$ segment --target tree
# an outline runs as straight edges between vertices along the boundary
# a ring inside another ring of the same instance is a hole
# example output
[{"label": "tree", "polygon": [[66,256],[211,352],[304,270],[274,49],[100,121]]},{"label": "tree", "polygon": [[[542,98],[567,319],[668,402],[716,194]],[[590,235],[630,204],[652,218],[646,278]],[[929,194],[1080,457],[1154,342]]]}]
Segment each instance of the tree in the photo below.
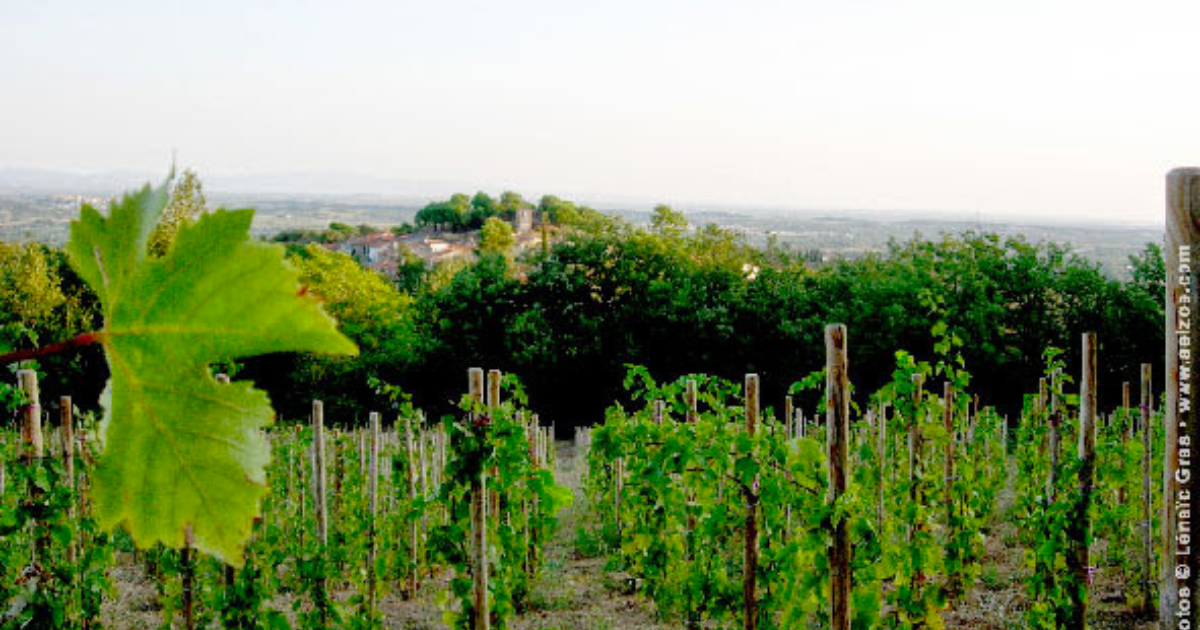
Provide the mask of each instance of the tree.
[{"label": "tree", "polygon": [[33,334],[50,321],[53,311],[64,303],[65,297],[60,287],[60,279],[41,246],[33,243],[21,244],[0,243],[0,345],[7,340],[11,346]]},{"label": "tree", "polygon": [[518,210],[530,204],[518,193],[513,191],[505,191],[501,194],[497,208],[503,218],[508,219],[514,218]]},{"label": "tree", "polygon": [[508,222],[496,217],[489,217],[483,226],[479,243],[479,250],[481,254],[507,254],[509,250],[515,243],[515,238],[512,227]]},{"label": "tree", "polygon": [[544,195],[540,200],[538,206],[539,212],[543,212],[549,215],[550,222],[556,225],[572,225],[578,222],[579,218],[579,211],[574,203],[569,201],[564,200],[554,195]]},{"label": "tree", "polygon": [[148,250],[152,257],[162,257],[169,249],[178,231],[183,225],[193,223],[196,217],[207,210],[206,201],[201,182],[196,173],[190,169],[185,169],[173,188],[167,205],[149,241]]},{"label": "tree", "polygon": [[660,204],[653,209],[651,220],[651,224],[654,231],[665,236],[674,237],[678,237],[687,231],[689,225],[682,213],[673,209],[669,206]]}]

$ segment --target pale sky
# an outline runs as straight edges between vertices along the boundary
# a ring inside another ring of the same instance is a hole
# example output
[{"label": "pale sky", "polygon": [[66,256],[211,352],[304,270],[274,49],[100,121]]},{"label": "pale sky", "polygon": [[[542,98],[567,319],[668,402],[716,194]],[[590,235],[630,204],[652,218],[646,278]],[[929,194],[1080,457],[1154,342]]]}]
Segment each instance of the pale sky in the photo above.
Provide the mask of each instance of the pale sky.
[{"label": "pale sky", "polygon": [[677,202],[700,201],[780,208],[959,211],[994,219],[1035,216],[1154,223],[1162,221],[1164,174],[1173,166],[1200,165],[1200,0],[1004,0],[721,2],[588,1],[386,2],[215,1],[91,2],[0,0],[0,168],[42,168],[89,172],[125,169],[166,172],[172,152],[203,176],[315,171],[351,173],[398,179],[451,181],[499,192],[613,195]]}]

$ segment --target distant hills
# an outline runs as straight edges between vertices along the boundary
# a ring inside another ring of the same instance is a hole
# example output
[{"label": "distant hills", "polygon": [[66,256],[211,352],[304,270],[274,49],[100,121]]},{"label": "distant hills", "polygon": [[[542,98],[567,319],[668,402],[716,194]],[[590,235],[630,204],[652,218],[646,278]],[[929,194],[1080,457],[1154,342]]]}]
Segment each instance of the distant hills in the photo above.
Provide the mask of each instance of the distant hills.
[{"label": "distant hills", "polygon": [[[1146,242],[1162,242],[1162,226],[1098,224],[1083,225],[1051,216],[1035,220],[970,220],[970,213],[759,208],[700,202],[676,204],[694,226],[713,223],[741,232],[752,243],[763,245],[772,237],[781,245],[819,254],[823,257],[856,256],[885,249],[890,239],[905,241],[916,235],[936,239],[942,232],[957,233],[969,230],[993,232],[1005,237],[1021,235],[1033,242],[1045,240],[1068,244],[1072,251],[1096,261],[1112,276],[1123,277],[1128,256],[1142,250]],[[326,227],[331,222],[388,226],[411,221],[417,210],[431,200],[444,198],[457,191],[470,193],[482,189],[498,195],[505,187],[444,182],[390,179],[357,174],[331,173],[271,173],[254,175],[202,176],[209,205],[256,208],[255,233],[266,236],[290,228]],[[77,214],[79,202],[101,203],[104,199],[161,178],[166,174],[129,170],[83,173],[38,169],[0,168],[0,240],[36,240],[58,244],[66,240],[67,224]],[[646,223],[655,201],[621,196],[577,196],[555,193],[638,223]]]}]

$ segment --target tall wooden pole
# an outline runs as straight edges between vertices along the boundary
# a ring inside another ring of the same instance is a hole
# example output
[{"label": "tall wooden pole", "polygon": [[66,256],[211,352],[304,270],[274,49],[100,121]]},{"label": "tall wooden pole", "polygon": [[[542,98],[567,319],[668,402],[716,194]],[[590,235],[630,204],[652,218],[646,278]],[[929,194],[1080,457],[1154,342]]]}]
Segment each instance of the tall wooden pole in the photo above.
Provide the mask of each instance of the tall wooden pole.
[{"label": "tall wooden pole", "polygon": [[[488,575],[486,519],[486,495],[487,479],[486,466],[480,470],[476,479],[471,480],[471,517],[472,555],[471,560],[473,584],[473,630],[488,630],[490,626],[490,615],[488,597]],[[470,398],[476,405],[484,403],[484,374],[482,368],[470,368],[468,374]],[[473,423],[479,419],[473,413],[472,418]]]},{"label": "tall wooden pole", "polygon": [[28,464],[32,465],[44,456],[44,444],[41,419],[40,396],[36,371],[24,369],[18,371],[18,385],[28,401],[23,410],[22,429],[22,440],[25,450],[25,456]]},{"label": "tall wooden pole", "polygon": [[884,535],[885,492],[887,463],[887,405],[879,405],[877,432],[878,442],[877,446],[878,458],[878,465],[876,506],[877,516],[877,530],[880,536]]},{"label": "tall wooden pole", "polygon": [[1139,590],[1141,594],[1141,613],[1146,614],[1154,609],[1152,597],[1153,588],[1157,578],[1153,545],[1151,512],[1152,508],[1152,480],[1151,419],[1150,414],[1152,399],[1152,365],[1144,362],[1141,366],[1140,415],[1141,437],[1143,450],[1141,463],[1142,479],[1141,531],[1142,535],[1141,568]]},{"label": "tall wooden pole", "polygon": [[1167,177],[1167,199],[1165,263],[1166,271],[1166,407],[1165,411],[1166,445],[1164,453],[1163,550],[1164,555],[1160,617],[1163,629],[1181,627],[1184,621],[1194,626],[1200,573],[1200,552],[1191,544],[1194,487],[1190,450],[1200,443],[1200,421],[1192,397],[1200,386],[1200,373],[1194,369],[1193,344],[1195,337],[1193,324],[1197,302],[1193,259],[1200,244],[1200,168],[1175,169]]},{"label": "tall wooden pole", "polygon": [[[909,422],[908,444],[909,448],[909,465],[910,501],[915,505],[924,505],[924,495],[921,487],[924,476],[923,447],[923,432],[921,426],[923,420],[920,416],[923,393],[924,374],[916,373],[911,375],[911,382],[913,386],[912,399],[913,412]],[[923,573],[918,572],[913,581],[918,585],[924,581]],[[910,524],[909,533],[910,543],[914,534],[914,529]]]},{"label": "tall wooden pole", "polygon": [[[317,533],[319,544],[318,552],[322,567],[317,586],[319,593],[318,597],[323,600],[328,597],[324,563],[326,556],[326,550],[328,543],[328,509],[326,491],[326,457],[323,409],[323,402],[319,400],[313,400],[312,407],[313,442],[313,472],[314,508],[317,518]],[[321,621],[322,625],[327,621],[323,617]]]},{"label": "tall wooden pole", "polygon": [[793,425],[794,405],[792,396],[789,395],[785,397],[784,412],[784,431],[785,439],[791,439],[793,432],[792,423]]},{"label": "tall wooden pole", "polygon": [[[754,487],[748,489],[745,524],[745,545],[743,586],[744,608],[744,630],[755,630],[757,626],[757,600],[756,581],[758,557],[758,531],[757,510],[758,504],[757,479],[754,480]],[[748,373],[745,377],[745,418],[747,434],[752,437],[756,434],[759,418],[760,388],[759,375]]]},{"label": "tall wooden pole", "polygon": [[374,616],[376,602],[376,577],[375,568],[377,552],[377,531],[376,518],[378,511],[378,487],[380,430],[381,418],[379,413],[371,412],[369,416],[370,420],[370,442],[368,482],[370,520],[368,530],[369,548],[367,574],[369,583],[368,588],[369,609]]},{"label": "tall wooden pole", "polygon": [[1049,425],[1050,466],[1048,480],[1048,492],[1052,502],[1057,496],[1057,470],[1060,458],[1060,438],[1059,427],[1061,422],[1058,391],[1059,385],[1058,371],[1056,369],[1051,378]]},{"label": "tall wooden pole", "polygon": [[952,488],[955,470],[954,464],[955,446],[953,419],[953,412],[954,396],[952,383],[946,381],[943,388],[943,422],[948,438],[944,448],[944,488],[948,522],[953,515],[954,505]]},{"label": "tall wooden pole", "polygon": [[[826,365],[826,379],[827,441],[830,479],[828,500],[835,504],[845,494],[849,473],[849,422],[850,406],[848,368],[847,329],[843,324],[832,324],[825,327]],[[834,529],[832,544],[830,548],[831,597],[830,630],[849,630],[851,618],[850,607],[851,586],[850,557],[851,551],[846,519],[840,519]]]},{"label": "tall wooden pole", "polygon": [[1067,559],[1068,570],[1074,572],[1078,589],[1070,589],[1068,594],[1072,603],[1072,613],[1067,626],[1072,630],[1085,630],[1088,604],[1089,544],[1090,521],[1089,512],[1094,484],[1097,398],[1097,346],[1095,333],[1084,333],[1082,337],[1082,370],[1079,419],[1078,452],[1080,463],[1079,479],[1080,497],[1067,531],[1070,547]]},{"label": "tall wooden pole", "polygon": [[[417,496],[418,480],[419,476],[424,469],[424,458],[418,459],[418,450],[415,445],[415,439],[421,439],[419,433],[414,439],[413,418],[404,419],[405,427],[405,438],[408,467],[407,471],[409,496],[410,500],[414,500]],[[411,565],[408,583],[408,593],[410,598],[415,598],[418,586],[419,570],[419,534],[420,520],[414,518],[410,524],[410,532],[409,553]]]},{"label": "tall wooden pole", "polygon": [[689,423],[696,422],[698,418],[698,406],[697,383],[694,379],[689,379],[686,383],[685,396],[685,400],[688,410],[686,420]]},{"label": "tall wooden pole", "polygon": [[[22,433],[22,445],[27,465],[31,470],[36,466],[40,466],[44,453],[44,445],[41,418],[40,396],[37,373],[33,370],[18,370],[18,384],[27,402],[22,411],[21,429]],[[35,517],[30,524],[33,541],[31,548],[31,564],[35,564],[43,557],[46,546],[46,537],[42,525]],[[38,504],[43,493],[36,483],[29,483],[28,490],[31,503]]]},{"label": "tall wooden pole", "polygon": [[[71,492],[72,498],[68,508],[68,518],[74,530],[75,508],[75,501],[74,497],[76,488],[74,460],[74,441],[73,404],[71,396],[61,396],[60,401],[60,413],[62,436],[62,452],[66,485]],[[73,566],[76,562],[77,556],[77,549],[76,538],[73,533],[67,552],[68,563]]]},{"label": "tall wooden pole", "polygon": [[[489,417],[494,421],[499,413],[499,407],[501,403],[501,389],[502,373],[498,370],[492,369],[487,371],[487,393],[486,402]],[[487,512],[496,518],[500,518],[500,495],[497,489],[499,484],[493,484],[493,488],[488,493],[489,500]],[[496,477],[498,472],[496,466],[490,466],[488,473],[492,478]]]}]

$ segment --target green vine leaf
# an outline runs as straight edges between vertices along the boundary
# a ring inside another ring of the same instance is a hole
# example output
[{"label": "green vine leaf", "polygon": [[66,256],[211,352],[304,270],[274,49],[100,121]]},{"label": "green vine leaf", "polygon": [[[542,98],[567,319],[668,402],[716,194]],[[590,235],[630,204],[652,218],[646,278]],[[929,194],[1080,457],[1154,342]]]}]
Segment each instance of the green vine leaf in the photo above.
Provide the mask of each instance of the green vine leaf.
[{"label": "green vine leaf", "polygon": [[210,373],[210,363],[274,352],[297,351],[355,354],[358,348],[336,330],[335,322],[321,310],[318,300],[301,292],[297,272],[284,262],[282,249],[248,239],[253,210],[215,211],[180,229],[172,247],[161,259],[147,256],[147,242],[167,202],[167,186],[147,187],[112,204],[107,218],[86,204],[73,224],[67,250],[73,267],[101,298],[105,327],[96,337],[103,345],[111,375],[102,399],[105,412],[100,431],[103,446],[94,477],[95,514],[106,530],[124,524],[140,547],[160,542],[176,548],[183,546],[190,531],[192,546],[240,567],[243,547],[267,489],[264,470],[270,451],[259,430],[271,421],[272,413],[266,394],[246,383],[218,384]]}]

